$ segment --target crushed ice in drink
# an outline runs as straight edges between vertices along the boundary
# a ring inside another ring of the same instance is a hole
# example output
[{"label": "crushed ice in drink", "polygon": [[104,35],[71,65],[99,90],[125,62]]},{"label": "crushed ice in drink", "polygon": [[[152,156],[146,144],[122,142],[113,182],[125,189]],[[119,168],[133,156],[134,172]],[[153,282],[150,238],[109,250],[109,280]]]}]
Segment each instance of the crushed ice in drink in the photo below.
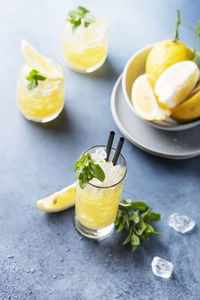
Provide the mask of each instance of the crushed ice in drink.
[{"label": "crushed ice in drink", "polygon": [[175,214],[170,215],[169,222],[169,226],[173,228],[175,230],[182,233],[185,233],[193,229],[195,225],[195,222],[190,218],[184,215],[181,215],[177,213],[173,213]]},{"label": "crushed ice in drink", "polygon": [[173,269],[173,264],[170,262],[157,256],[155,258],[154,256],[152,263],[151,262],[152,270],[154,274],[155,275],[159,277],[165,278],[169,278],[171,276]]},{"label": "crushed ice in drink", "polygon": [[103,148],[99,148],[101,149],[97,149],[92,155],[93,160],[94,159],[96,163],[98,163],[103,170],[105,174],[105,180],[102,182],[95,178],[94,178],[89,182],[91,183],[98,186],[109,186],[113,185],[117,183],[121,180],[124,175],[125,169],[126,168],[122,166],[118,164],[118,165],[113,166],[112,160],[107,162],[105,160],[107,155],[106,154],[105,150]]}]

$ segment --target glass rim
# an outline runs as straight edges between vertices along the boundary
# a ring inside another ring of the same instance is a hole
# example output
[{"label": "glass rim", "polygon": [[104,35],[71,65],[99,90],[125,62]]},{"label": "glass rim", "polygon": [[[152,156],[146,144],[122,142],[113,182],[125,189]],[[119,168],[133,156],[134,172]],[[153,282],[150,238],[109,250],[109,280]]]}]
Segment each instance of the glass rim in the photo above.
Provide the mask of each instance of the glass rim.
[{"label": "glass rim", "polygon": [[[123,181],[126,175],[127,171],[127,164],[126,160],[122,154],[120,153],[119,157],[121,156],[124,162],[125,170],[125,172],[123,176],[119,181],[114,184],[107,186],[101,186],[95,185],[89,182],[88,183],[90,186],[101,189],[106,189],[114,187],[119,184]],[[106,148],[106,145],[95,145],[97,146],[93,146],[84,151],[82,155],[86,154],[89,150],[91,150],[95,148],[103,147]],[[111,147],[112,150],[116,151],[116,148]]]}]

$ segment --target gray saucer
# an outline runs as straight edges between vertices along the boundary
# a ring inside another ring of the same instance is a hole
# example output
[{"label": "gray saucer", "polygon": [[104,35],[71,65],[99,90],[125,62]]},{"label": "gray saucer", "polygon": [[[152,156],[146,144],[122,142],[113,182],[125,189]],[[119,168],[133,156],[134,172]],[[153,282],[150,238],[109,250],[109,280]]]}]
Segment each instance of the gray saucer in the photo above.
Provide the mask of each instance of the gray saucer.
[{"label": "gray saucer", "polygon": [[164,131],[153,127],[149,125],[141,119],[135,114],[130,110],[124,98],[121,81],[122,74],[118,79],[113,89],[111,97],[111,109],[114,120],[117,126],[124,136],[132,143],[136,146],[146,151],[155,155],[175,159],[184,159],[194,157],[200,155],[200,126],[195,127],[191,129],[180,131]]}]

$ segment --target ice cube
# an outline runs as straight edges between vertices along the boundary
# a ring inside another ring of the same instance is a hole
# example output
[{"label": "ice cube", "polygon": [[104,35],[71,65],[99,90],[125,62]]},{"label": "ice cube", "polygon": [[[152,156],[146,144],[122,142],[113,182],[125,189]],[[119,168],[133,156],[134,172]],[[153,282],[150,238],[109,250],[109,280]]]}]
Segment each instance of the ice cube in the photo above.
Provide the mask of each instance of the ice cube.
[{"label": "ice cube", "polygon": [[106,156],[107,156],[106,151],[102,148],[100,148],[98,149],[95,150],[95,153],[92,154],[93,158],[99,160],[99,161],[104,160],[105,160]]},{"label": "ice cube", "polygon": [[165,278],[169,278],[171,276],[173,269],[173,264],[170,262],[157,256],[155,256],[151,264],[152,268],[153,274],[159,277]]},{"label": "ice cube", "polygon": [[195,222],[190,218],[184,215],[181,215],[177,213],[173,213],[175,214],[170,215],[169,222],[169,226],[173,228],[175,230],[179,232],[184,233],[193,229],[195,225]]}]

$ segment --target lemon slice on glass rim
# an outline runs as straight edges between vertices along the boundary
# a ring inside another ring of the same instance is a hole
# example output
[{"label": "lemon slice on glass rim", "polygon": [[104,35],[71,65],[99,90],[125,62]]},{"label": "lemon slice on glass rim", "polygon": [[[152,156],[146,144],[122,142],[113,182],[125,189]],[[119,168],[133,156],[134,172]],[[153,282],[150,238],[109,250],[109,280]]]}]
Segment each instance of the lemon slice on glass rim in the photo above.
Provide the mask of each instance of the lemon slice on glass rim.
[{"label": "lemon slice on glass rim", "polygon": [[60,72],[58,70],[54,64],[52,63],[51,59],[48,58],[42,55],[32,46],[25,40],[23,40],[21,44],[21,49],[24,57],[29,66],[38,71],[42,75],[51,80],[62,80],[64,79],[64,75]]},{"label": "lemon slice on glass rim", "polygon": [[76,191],[76,183],[73,184],[68,186],[60,191],[48,196],[48,197],[42,199],[37,201],[37,205],[39,209],[45,212],[55,213],[58,212],[63,211],[75,205]]}]

